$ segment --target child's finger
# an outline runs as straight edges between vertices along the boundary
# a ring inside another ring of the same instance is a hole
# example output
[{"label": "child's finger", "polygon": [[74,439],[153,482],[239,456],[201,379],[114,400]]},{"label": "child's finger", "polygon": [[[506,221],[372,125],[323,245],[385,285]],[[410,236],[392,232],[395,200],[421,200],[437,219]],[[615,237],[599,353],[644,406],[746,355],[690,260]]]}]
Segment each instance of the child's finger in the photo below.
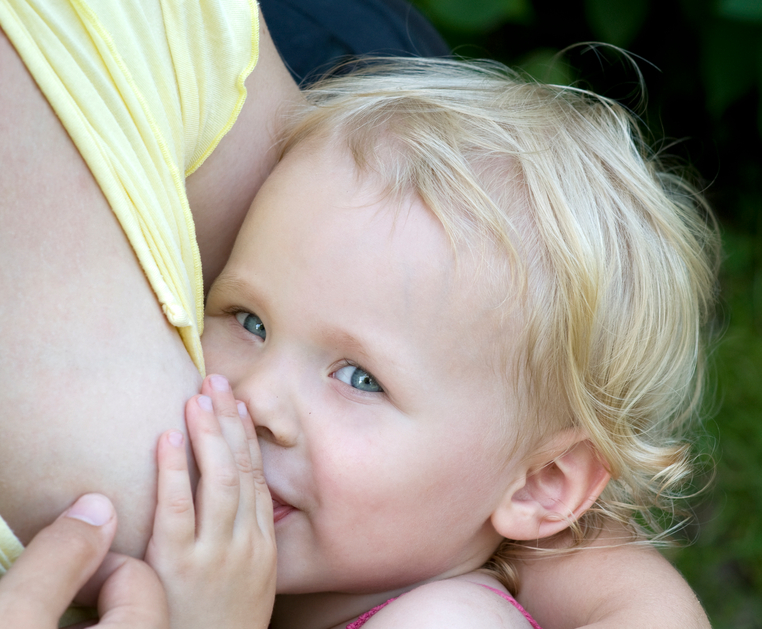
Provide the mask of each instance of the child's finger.
[{"label": "child's finger", "polygon": [[222,434],[233,456],[239,476],[239,501],[235,524],[237,528],[249,531],[255,523],[256,498],[254,482],[252,476],[252,461],[246,431],[242,423],[241,406],[234,398],[232,391],[226,379],[220,376],[212,375],[203,383],[202,390],[211,397]]},{"label": "child's finger", "polygon": [[232,391],[226,379],[221,376],[212,375],[203,383],[202,390],[212,398],[215,414],[218,418],[223,436],[234,457],[239,473],[248,476],[251,472],[251,461],[246,432],[242,423],[243,419],[239,403],[235,399]]},{"label": "child's finger", "polygon": [[256,529],[267,533],[272,527],[272,501],[265,480],[260,451],[253,423],[243,402],[237,402],[240,421],[242,439],[239,446],[241,450],[236,460],[240,462],[239,471],[241,475],[241,490],[239,510],[236,525],[244,534],[250,536]]},{"label": "child's finger", "polygon": [[195,516],[192,492],[183,435],[177,431],[168,431],[160,437],[157,449],[158,475],[157,506],[154,521],[153,538],[157,545],[171,553],[176,553],[181,548],[186,548],[195,541]]},{"label": "child's finger", "polygon": [[[211,398],[205,395],[201,395],[193,397],[187,406],[186,419],[196,460],[201,475],[196,493],[196,533],[198,538],[220,536],[226,539],[232,537],[239,503],[240,487],[240,476],[232,453],[222,433],[221,423],[214,411]],[[234,399],[232,403],[237,415]]]},{"label": "child's finger", "polygon": [[254,488],[255,510],[257,523],[260,530],[267,535],[268,539],[274,539],[272,499],[265,478],[261,453],[255,427],[244,403],[239,402],[239,411],[248,446],[251,469],[251,478]]}]

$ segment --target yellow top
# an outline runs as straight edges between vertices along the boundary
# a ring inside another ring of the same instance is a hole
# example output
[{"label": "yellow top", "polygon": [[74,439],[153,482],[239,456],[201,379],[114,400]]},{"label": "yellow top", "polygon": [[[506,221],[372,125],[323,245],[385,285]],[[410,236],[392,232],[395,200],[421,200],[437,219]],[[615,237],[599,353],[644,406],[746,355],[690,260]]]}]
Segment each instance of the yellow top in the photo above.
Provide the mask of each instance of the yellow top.
[{"label": "yellow top", "polygon": [[185,191],[185,177],[199,167],[234,123],[246,97],[244,82],[256,63],[258,54],[258,10],[255,0],[57,0],[0,0],[0,23],[85,160],[121,224],[169,321],[177,327],[188,351],[201,373],[205,372],[199,337],[203,326],[203,282],[194,226]]},{"label": "yellow top", "polygon": [[6,572],[18,557],[23,549],[23,547],[12,531],[7,525],[4,520],[0,516],[0,576]]}]

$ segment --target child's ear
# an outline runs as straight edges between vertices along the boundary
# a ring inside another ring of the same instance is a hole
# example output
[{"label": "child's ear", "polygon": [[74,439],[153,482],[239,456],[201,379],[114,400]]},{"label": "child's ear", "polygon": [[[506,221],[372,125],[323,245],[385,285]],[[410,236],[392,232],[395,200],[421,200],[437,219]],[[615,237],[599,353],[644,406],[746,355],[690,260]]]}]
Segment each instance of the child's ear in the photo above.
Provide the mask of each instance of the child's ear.
[{"label": "child's ear", "polygon": [[515,540],[534,540],[548,537],[563,530],[590,508],[608,483],[610,476],[602,460],[588,439],[576,431],[569,430],[556,435],[534,456],[526,462],[527,471],[524,477],[508,489],[502,502],[492,514],[491,521],[497,532],[504,537]]}]

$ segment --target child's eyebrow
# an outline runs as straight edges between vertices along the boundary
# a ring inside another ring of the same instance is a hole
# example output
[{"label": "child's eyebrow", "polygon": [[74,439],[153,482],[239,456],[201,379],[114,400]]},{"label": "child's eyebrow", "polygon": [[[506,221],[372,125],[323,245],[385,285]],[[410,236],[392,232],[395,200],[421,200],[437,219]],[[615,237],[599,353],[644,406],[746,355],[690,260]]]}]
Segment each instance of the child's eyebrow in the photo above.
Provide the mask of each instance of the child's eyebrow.
[{"label": "child's eyebrow", "polygon": [[216,291],[221,291],[229,295],[231,294],[235,296],[241,295],[245,299],[251,299],[253,296],[253,288],[249,283],[242,279],[231,274],[226,274],[223,269],[223,272],[215,281],[212,288]]},{"label": "child's eyebrow", "polygon": [[351,352],[359,358],[367,361],[371,355],[367,350],[365,345],[357,338],[344,330],[336,328],[332,328],[325,331],[322,335],[326,343],[334,347]]}]

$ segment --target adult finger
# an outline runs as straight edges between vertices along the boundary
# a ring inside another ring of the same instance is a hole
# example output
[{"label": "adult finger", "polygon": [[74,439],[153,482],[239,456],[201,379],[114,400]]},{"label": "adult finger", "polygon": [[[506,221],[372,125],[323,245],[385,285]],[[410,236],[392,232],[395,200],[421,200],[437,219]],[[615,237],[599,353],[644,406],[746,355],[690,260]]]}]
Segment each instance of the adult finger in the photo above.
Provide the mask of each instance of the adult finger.
[{"label": "adult finger", "polygon": [[39,532],[0,582],[0,612],[3,618],[3,627],[10,629],[29,629],[56,626],[59,618],[67,608],[78,591],[98,568],[107,552],[116,531],[117,522],[114,508],[107,498],[99,494],[88,494],[81,497],[52,524]]},{"label": "adult finger", "polygon": [[97,627],[113,629],[165,629],[169,627],[169,613],[165,591],[157,575],[145,562],[129,557],[112,553],[107,556],[99,571],[99,578],[104,579],[98,602],[100,621]]}]

